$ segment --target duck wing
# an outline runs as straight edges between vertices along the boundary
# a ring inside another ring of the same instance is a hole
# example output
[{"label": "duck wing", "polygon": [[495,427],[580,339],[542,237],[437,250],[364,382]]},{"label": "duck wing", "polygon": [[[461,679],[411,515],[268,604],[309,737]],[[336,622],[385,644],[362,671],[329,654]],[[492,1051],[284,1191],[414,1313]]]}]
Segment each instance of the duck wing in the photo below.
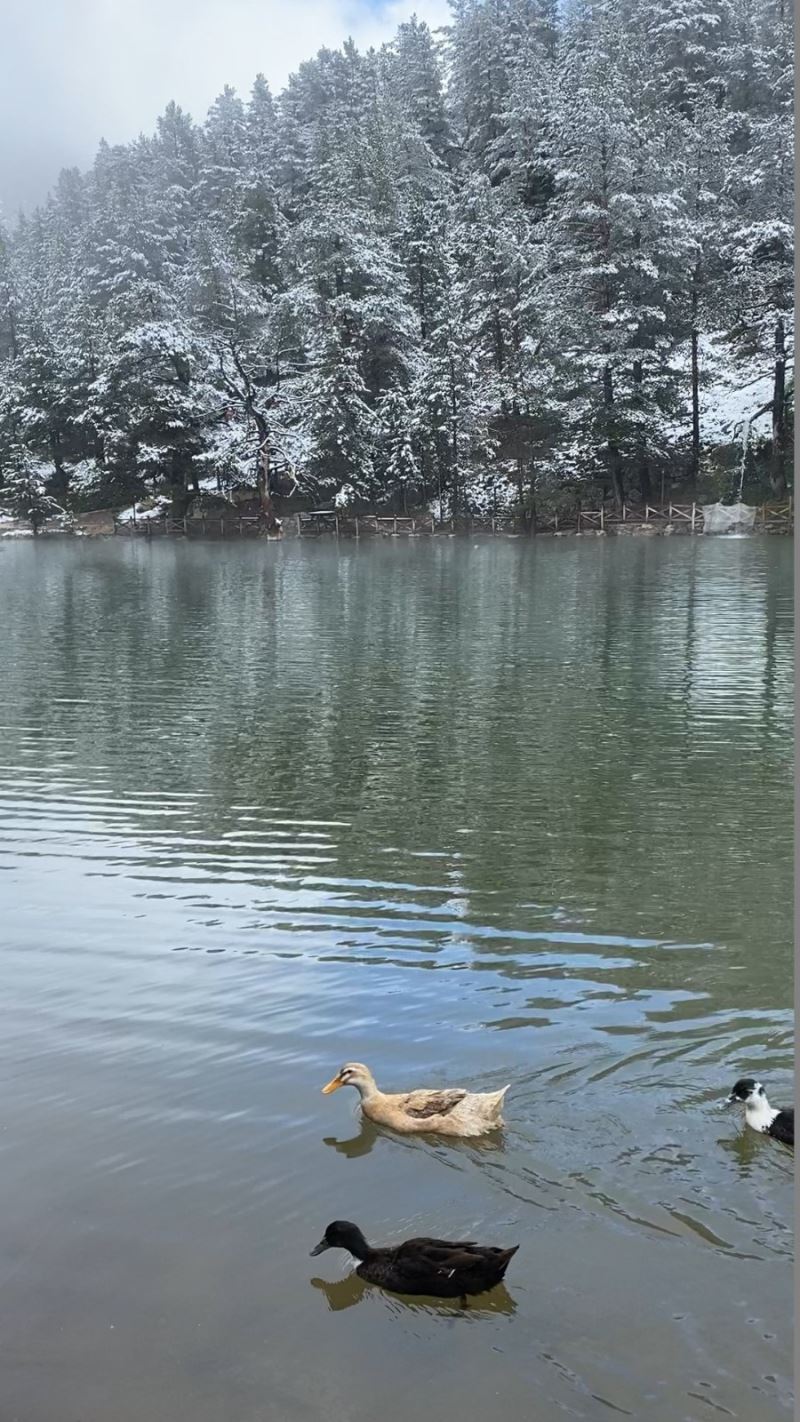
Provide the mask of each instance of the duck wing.
[{"label": "duck wing", "polygon": [[396,1255],[402,1256],[405,1251],[420,1253],[430,1250],[439,1251],[468,1250],[466,1251],[480,1250],[481,1246],[469,1241],[449,1241],[428,1237],[418,1237],[404,1242],[394,1251]]},{"label": "duck wing", "polygon": [[393,1273],[404,1278],[409,1292],[427,1287],[432,1291],[479,1292],[500,1280],[518,1246],[508,1250],[478,1245],[470,1242],[456,1243],[432,1239],[419,1239],[402,1244],[394,1254]]},{"label": "duck wing", "polygon": [[401,1106],[405,1114],[416,1119],[425,1119],[437,1116],[445,1116],[451,1113],[465,1098],[469,1094],[463,1088],[439,1091],[429,1091],[421,1090],[410,1093],[404,1097]]},{"label": "duck wing", "polygon": [[767,1133],[772,1137],[788,1145],[794,1145],[794,1107],[781,1110],[769,1126]]}]

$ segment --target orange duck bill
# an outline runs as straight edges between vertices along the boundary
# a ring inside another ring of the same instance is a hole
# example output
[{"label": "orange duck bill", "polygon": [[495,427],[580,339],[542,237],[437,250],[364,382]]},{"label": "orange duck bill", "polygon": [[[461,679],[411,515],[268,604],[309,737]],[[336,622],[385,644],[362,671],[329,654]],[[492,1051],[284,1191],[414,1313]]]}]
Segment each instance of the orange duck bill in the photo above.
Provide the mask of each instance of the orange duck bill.
[{"label": "orange duck bill", "polygon": [[344,1084],[339,1073],[322,1088],[322,1094],[330,1094],[343,1086]]}]

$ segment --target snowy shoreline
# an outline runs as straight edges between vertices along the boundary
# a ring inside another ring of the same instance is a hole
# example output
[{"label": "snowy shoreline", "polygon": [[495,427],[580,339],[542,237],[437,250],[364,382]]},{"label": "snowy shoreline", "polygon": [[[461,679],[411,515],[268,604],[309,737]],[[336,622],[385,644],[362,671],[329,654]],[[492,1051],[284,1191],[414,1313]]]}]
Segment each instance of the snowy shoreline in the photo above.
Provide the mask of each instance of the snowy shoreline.
[{"label": "snowy shoreline", "polygon": [[[544,528],[532,531],[503,528],[470,527],[453,530],[444,527],[436,530],[362,531],[357,535],[350,529],[316,531],[299,535],[293,523],[276,534],[253,531],[241,534],[234,530],[204,534],[198,528],[187,533],[182,529],[166,530],[153,522],[96,530],[78,526],[71,528],[42,528],[36,542],[78,538],[97,540],[133,540],[183,542],[224,545],[245,541],[255,541],[275,543],[314,542],[358,544],[387,540],[494,539],[531,541],[542,539],[594,539],[686,537],[706,536],[700,516],[693,530],[687,520],[613,523],[606,528]],[[791,515],[759,524],[748,534],[722,534],[706,535],[715,537],[766,536],[794,536],[794,523]],[[0,525],[0,541],[8,539],[33,539],[32,529],[15,521],[2,521]]]}]

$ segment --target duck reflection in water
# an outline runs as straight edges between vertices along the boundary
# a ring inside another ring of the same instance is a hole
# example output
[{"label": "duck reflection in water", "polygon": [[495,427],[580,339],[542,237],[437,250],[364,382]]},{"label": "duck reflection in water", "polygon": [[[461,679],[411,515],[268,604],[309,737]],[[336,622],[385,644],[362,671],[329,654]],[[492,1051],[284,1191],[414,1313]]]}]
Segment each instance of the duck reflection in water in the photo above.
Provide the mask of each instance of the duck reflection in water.
[{"label": "duck reflection in water", "polygon": [[331,1282],[315,1277],[310,1280],[312,1287],[325,1294],[329,1311],[340,1311],[359,1305],[367,1294],[382,1301],[395,1311],[447,1316],[461,1315],[467,1318],[479,1318],[491,1315],[510,1315],[516,1312],[517,1306],[504,1282],[482,1296],[479,1301],[472,1300],[466,1310],[459,1301],[431,1297],[423,1302],[420,1298],[388,1293],[367,1282],[353,1272],[340,1280]]},{"label": "duck reflection in water", "polygon": [[402,1137],[388,1129],[384,1129],[362,1116],[358,1132],[352,1136],[342,1139],[332,1136],[323,1137],[323,1143],[351,1160],[368,1155],[378,1140],[385,1139],[395,1146],[416,1149],[420,1142],[444,1149],[449,1153],[459,1152],[468,1154],[502,1152],[505,1146],[505,1139],[502,1132],[498,1131],[479,1138],[466,1141],[457,1138],[447,1139],[435,1134],[418,1134],[412,1137]]},{"label": "duck reflection in water", "polygon": [[[720,1148],[735,1160],[742,1177],[749,1176],[755,1163],[763,1166],[765,1145],[768,1149],[770,1145],[769,1140],[765,1141],[759,1134],[751,1130],[743,1130],[734,1136],[720,1138],[717,1143]],[[777,1168],[789,1173],[792,1169],[792,1157],[788,1151],[778,1152],[772,1147],[771,1168]]]},{"label": "duck reflection in water", "polygon": [[323,1143],[350,1159],[355,1159],[369,1154],[378,1138],[386,1133],[366,1118],[362,1116],[360,1127],[357,1133],[351,1137],[341,1140],[332,1136],[323,1137]]}]

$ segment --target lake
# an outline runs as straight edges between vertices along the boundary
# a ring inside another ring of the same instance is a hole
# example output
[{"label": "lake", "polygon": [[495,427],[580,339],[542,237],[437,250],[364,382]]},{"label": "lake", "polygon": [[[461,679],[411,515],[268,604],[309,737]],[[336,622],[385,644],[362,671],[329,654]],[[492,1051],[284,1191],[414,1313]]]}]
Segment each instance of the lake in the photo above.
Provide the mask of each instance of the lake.
[{"label": "lake", "polygon": [[[12,1422],[401,1422],[422,1408],[428,1422],[493,1416],[542,1422],[631,1416],[652,1422],[775,1421],[791,1413],[792,1155],[717,1105],[739,1074],[759,1074],[778,1105],[792,1093],[792,543],[775,539],[387,540],[377,544],[145,542],[122,540],[0,543],[3,620],[1,842],[3,1030],[0,1042],[0,1415]],[[308,1255],[332,1218],[354,1219],[374,1243],[425,1233],[521,1247],[501,1288],[468,1308],[387,1296],[354,1280],[344,1254]],[[510,1085],[505,1135],[482,1143],[396,1138],[360,1124],[354,1093],[319,1094],[344,1059],[366,1060],[384,1087]]]}]

